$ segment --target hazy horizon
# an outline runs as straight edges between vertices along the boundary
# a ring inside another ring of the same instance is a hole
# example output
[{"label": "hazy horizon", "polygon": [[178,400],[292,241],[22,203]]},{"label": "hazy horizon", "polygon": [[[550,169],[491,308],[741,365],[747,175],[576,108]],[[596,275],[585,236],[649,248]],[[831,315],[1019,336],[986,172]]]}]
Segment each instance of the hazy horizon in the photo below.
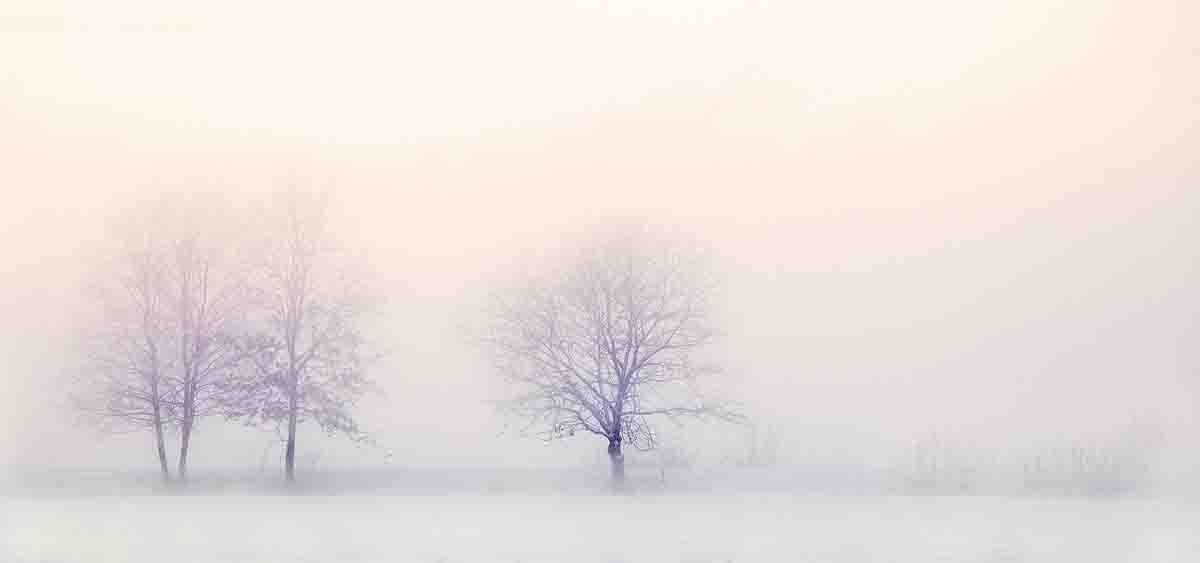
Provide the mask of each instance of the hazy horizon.
[{"label": "hazy horizon", "polygon": [[[335,187],[338,240],[359,256],[387,300],[378,337],[390,354],[372,373],[387,394],[363,404],[362,419],[381,447],[362,449],[307,431],[300,458],[357,467],[392,465],[545,466],[602,462],[602,441],[583,436],[552,445],[499,433],[502,421],[487,403],[505,391],[462,341],[456,329],[493,285],[525,267],[525,260],[617,223],[657,224],[710,246],[725,284],[722,346],[732,386],[758,419],[780,427],[786,463],[823,458],[886,464],[930,432],[983,451],[1019,452],[1036,444],[1110,439],[1138,420],[1166,433],[1170,473],[1196,476],[1200,290],[1200,168],[1197,164],[1200,40],[1185,27],[1200,16],[1187,2],[1012,2],[990,5],[935,1],[890,5],[713,2],[530,3],[491,8],[464,2],[336,12],[281,4],[244,10],[229,3],[175,10],[134,2],[96,9],[28,3],[0,13],[0,152],[4,161],[2,340],[0,461],[29,467],[153,467],[151,439],[142,433],[100,440],[70,423],[54,380],[72,367],[67,339],[86,266],[114,235],[123,214],[164,196],[255,202],[282,176],[299,172]],[[193,446],[196,467],[256,467],[273,434],[205,419]],[[691,440],[731,447],[727,429],[692,425]]]}]

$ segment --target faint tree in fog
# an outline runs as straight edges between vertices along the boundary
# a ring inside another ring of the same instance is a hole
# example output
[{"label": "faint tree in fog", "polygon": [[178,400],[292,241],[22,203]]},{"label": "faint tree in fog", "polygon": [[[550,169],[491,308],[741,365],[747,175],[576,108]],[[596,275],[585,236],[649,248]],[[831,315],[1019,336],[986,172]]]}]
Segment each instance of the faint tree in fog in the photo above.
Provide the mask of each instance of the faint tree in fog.
[{"label": "faint tree in fog", "polygon": [[174,420],[171,404],[175,393],[167,374],[173,366],[173,356],[169,353],[171,323],[164,297],[167,280],[166,256],[161,246],[148,235],[128,237],[118,253],[95,272],[84,294],[87,299],[86,309],[81,315],[86,323],[83,332],[83,364],[72,392],[73,404],[105,431],[124,431],[148,428],[153,430],[161,475],[164,482],[170,479],[163,428]]},{"label": "faint tree in fog", "polygon": [[966,451],[960,445],[948,440],[937,432],[933,432],[915,441],[911,451],[911,465],[907,468],[906,487],[910,492],[944,494],[960,494],[969,491],[974,484],[975,472]]},{"label": "faint tree in fog", "polygon": [[738,461],[739,465],[751,467],[762,467],[775,465],[778,461],[779,435],[777,426],[769,421],[758,421],[746,425],[746,451],[744,457]]},{"label": "faint tree in fog", "polygon": [[239,346],[247,362],[227,390],[226,415],[241,418],[252,424],[273,423],[286,434],[285,479],[294,482],[297,426],[309,420],[327,432],[339,432],[361,441],[366,437],[351,413],[361,395],[373,386],[366,372],[368,358],[361,325],[373,307],[359,281],[342,269],[338,253],[331,244],[324,197],[299,189],[281,192],[271,212],[280,220],[266,222],[267,231],[252,284],[255,304],[250,335],[239,340]]},{"label": "faint tree in fog", "polygon": [[1152,483],[1153,459],[1162,443],[1162,433],[1155,422],[1135,418],[1125,428],[1104,438],[1060,440],[1027,455],[1022,466],[1025,489],[1029,492],[1048,494],[1076,494],[1101,495],[1139,493],[1148,490]]},{"label": "faint tree in fog", "polygon": [[585,249],[562,269],[509,290],[496,292],[486,313],[485,332],[480,337],[496,371],[519,387],[520,394],[504,404],[511,412],[528,419],[531,428],[539,426],[545,439],[556,439],[584,432],[605,438],[614,486],[620,487],[624,480],[624,445],[647,450],[655,446],[654,417],[689,417],[740,420],[741,416],[725,402],[705,400],[698,390],[697,379],[720,370],[699,356],[715,335],[709,300],[715,287],[704,259],[677,246],[635,235],[610,238]]}]

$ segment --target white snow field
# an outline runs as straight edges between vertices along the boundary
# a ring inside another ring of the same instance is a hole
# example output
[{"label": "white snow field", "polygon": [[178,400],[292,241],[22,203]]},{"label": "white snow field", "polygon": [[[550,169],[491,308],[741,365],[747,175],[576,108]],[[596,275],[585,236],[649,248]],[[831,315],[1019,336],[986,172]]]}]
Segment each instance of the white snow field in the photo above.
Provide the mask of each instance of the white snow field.
[{"label": "white snow field", "polygon": [[654,494],[636,496],[499,494],[286,496],[240,495],[171,495],[23,497],[1,498],[0,561],[7,563],[44,562],[220,563],[321,562],[658,562],[904,562],[1187,563],[1200,561],[1200,506],[1161,500],[1053,500],[989,497],[827,496],[778,494],[680,495]]}]

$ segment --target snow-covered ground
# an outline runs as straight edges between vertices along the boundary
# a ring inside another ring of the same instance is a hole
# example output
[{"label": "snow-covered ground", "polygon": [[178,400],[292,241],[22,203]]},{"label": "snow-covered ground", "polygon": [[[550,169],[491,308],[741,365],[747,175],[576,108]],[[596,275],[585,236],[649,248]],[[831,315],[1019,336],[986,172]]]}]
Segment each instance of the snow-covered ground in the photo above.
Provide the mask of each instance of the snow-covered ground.
[{"label": "snow-covered ground", "polygon": [[1160,500],[1082,500],[970,497],[838,496],[779,494],[680,495],[652,494],[630,496],[523,494],[385,495],[157,495],[112,496],[0,497],[0,562],[173,562],[526,562],[909,562],[1184,563],[1200,561],[1200,505]]}]

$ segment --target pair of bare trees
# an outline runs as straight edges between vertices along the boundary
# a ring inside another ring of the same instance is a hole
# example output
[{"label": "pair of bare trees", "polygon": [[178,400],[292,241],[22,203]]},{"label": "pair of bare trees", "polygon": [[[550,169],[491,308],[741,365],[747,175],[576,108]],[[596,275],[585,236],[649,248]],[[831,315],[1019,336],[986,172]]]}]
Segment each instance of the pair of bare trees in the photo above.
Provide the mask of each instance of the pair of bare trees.
[{"label": "pair of bare trees", "polygon": [[171,479],[164,433],[177,430],[179,443],[177,478],[185,481],[194,431],[202,418],[216,415],[253,424],[275,424],[286,430],[285,476],[293,481],[297,425],[311,419],[325,429],[363,436],[350,411],[368,385],[359,321],[369,308],[356,283],[352,283],[327,259],[330,255],[321,202],[311,194],[296,190],[283,193],[276,199],[278,221],[257,221],[270,227],[251,235],[232,236],[189,208],[163,206],[146,221],[135,221],[115,252],[91,278],[84,344],[84,361],[74,393],[77,407],[112,431],[152,430],[163,481]]},{"label": "pair of bare trees", "polygon": [[496,372],[510,380],[521,391],[504,405],[545,439],[563,438],[583,431],[606,440],[613,484],[619,488],[625,480],[624,449],[626,445],[645,450],[656,444],[655,419],[688,417],[737,421],[743,418],[727,401],[706,399],[698,384],[704,377],[721,371],[714,362],[706,361],[703,354],[717,333],[711,299],[716,286],[701,254],[641,233],[601,239],[565,262],[561,268],[522,281],[514,287],[494,292],[480,339]]},{"label": "pair of bare trees", "polygon": [[220,409],[219,394],[220,378],[237,366],[239,354],[224,337],[237,321],[244,291],[227,247],[183,221],[134,222],[135,227],[122,240],[116,253],[100,268],[87,292],[94,306],[85,316],[89,322],[85,334],[85,360],[76,394],[80,408],[103,419],[107,429],[153,429],[162,478],[169,478],[164,432],[167,427],[179,430],[178,476],[186,479],[189,448],[197,420]]}]

